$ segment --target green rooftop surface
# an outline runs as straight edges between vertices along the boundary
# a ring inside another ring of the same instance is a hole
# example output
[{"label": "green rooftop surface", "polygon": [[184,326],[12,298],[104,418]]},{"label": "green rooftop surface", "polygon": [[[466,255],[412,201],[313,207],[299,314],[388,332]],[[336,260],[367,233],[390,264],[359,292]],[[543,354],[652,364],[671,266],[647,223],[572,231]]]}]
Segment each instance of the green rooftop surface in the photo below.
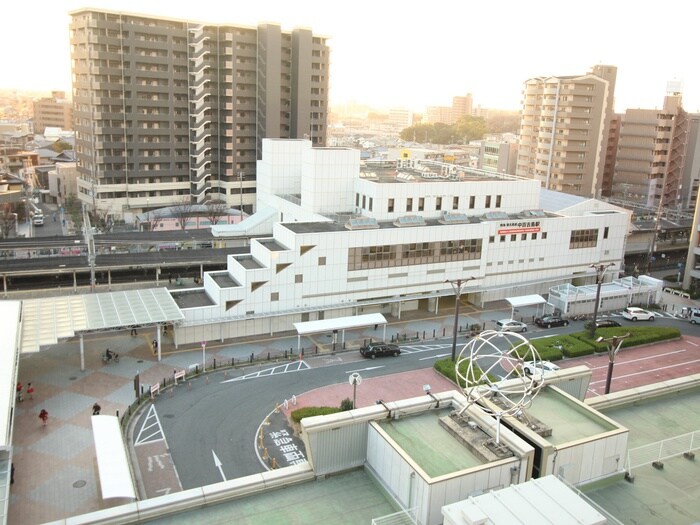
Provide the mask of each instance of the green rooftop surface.
[{"label": "green rooftop surface", "polygon": [[[650,465],[633,468],[634,482],[620,481],[604,486],[590,487],[585,490],[586,495],[625,524],[656,525],[687,525],[700,523],[700,461],[686,459],[681,455],[663,461],[664,467],[660,470]],[[653,443],[700,429],[700,389],[643,401],[603,411],[607,415],[629,429],[629,447],[633,448]]]},{"label": "green rooftop surface", "polygon": [[448,415],[452,409],[427,412],[423,414],[401,418],[397,420],[386,420],[381,422],[380,426],[417,464],[429,477],[436,477],[456,472],[483,464],[484,463],[447,431],[439,425],[439,418]]},{"label": "green rooftop surface", "polygon": [[545,424],[552,428],[552,435],[546,438],[550,442],[555,445],[559,445],[590,437],[610,431],[617,428],[604,419],[588,411],[571,400],[553,390],[546,388],[540,391],[530,407],[525,410],[527,414],[533,416]]},{"label": "green rooftop surface", "polygon": [[378,484],[363,470],[356,470],[348,473],[306,483],[297,484],[287,487],[233,500],[223,503],[176,514],[146,522],[153,525],[177,524],[207,524],[266,525],[300,524],[311,525],[355,525],[361,523],[370,524],[372,519],[391,514],[397,511]]},{"label": "green rooftop surface", "polygon": [[605,410],[601,410],[605,415],[615,420],[629,429],[629,447],[633,448],[683,434],[695,431],[700,429],[700,388],[674,395],[670,395]]}]

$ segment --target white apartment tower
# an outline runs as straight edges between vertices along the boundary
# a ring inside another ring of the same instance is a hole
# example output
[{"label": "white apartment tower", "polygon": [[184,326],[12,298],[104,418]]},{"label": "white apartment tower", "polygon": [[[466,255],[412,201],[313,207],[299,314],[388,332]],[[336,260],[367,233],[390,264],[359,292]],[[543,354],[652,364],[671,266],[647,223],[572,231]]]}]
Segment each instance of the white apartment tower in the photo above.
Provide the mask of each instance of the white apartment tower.
[{"label": "white apartment tower", "polygon": [[329,51],[325,37],[316,36],[308,29],[281,30],[278,25],[262,24],[256,27],[212,24],[93,9],[73,11],[70,29],[76,147],[79,176],[78,196],[87,204],[117,217],[188,201],[196,204],[218,199],[251,212],[254,205],[256,162],[261,155],[262,138],[307,138],[316,146],[325,146],[329,76]]},{"label": "white apartment tower", "polygon": [[539,180],[544,188],[586,197],[594,197],[600,194],[609,126],[613,113],[613,106],[617,67],[607,65],[596,65],[586,75],[570,76],[535,77],[527,80],[524,85],[517,167],[517,175]]}]

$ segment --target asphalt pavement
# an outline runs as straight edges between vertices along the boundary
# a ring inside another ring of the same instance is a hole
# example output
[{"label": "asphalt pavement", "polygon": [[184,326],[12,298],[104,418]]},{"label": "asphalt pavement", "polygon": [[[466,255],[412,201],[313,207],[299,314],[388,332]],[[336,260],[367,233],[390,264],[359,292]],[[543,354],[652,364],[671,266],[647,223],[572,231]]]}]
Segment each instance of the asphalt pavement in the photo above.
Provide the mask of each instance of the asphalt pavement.
[{"label": "asphalt pavement", "polygon": [[[271,466],[271,459],[264,459],[264,447],[277,462],[300,460],[300,443],[283,434],[284,399],[302,406],[309,392],[317,392],[319,401],[335,404],[352,393],[347,374],[357,372],[365,379],[357,394],[358,402],[371,403],[394,394],[409,397],[423,394],[423,383],[437,389],[439,377],[385,375],[431,373],[435,358],[450,355],[453,312],[446,309],[436,316],[418,312],[404,312],[401,320],[391,319],[387,333],[408,338],[400,358],[362,359],[356,350],[334,354],[307,355],[303,361],[264,361],[233,371],[217,371],[162,393],[153,405],[144,406],[128,435],[130,451],[137,457],[140,489],[151,496],[249,474]],[[16,404],[13,442],[14,446],[15,482],[11,487],[9,524],[42,523],[113,506],[114,502],[101,500],[95,462],[90,420],[92,403],[99,402],[103,414],[123,414],[134,399],[133,377],[138,373],[144,386],[172,377],[173,370],[201,362],[202,352],[198,344],[176,350],[169,338],[163,339],[163,361],[157,362],[148,345],[154,334],[144,331],[133,337],[127,331],[86,337],[86,370],[81,372],[78,340],[62,343],[37,354],[21,356],[18,377],[24,385],[31,381],[35,389],[34,399]],[[231,341],[207,346],[207,359],[220,362],[278,353],[280,348],[296,348],[296,335],[285,334],[280,337]],[[483,310],[464,304],[459,321],[461,327],[477,323],[492,329],[496,320],[511,315],[506,302],[489,305]],[[100,358],[107,346],[121,353],[121,362],[105,365]],[[377,337],[370,326],[347,337],[355,342]],[[45,407],[50,413],[48,426],[43,427],[36,414]],[[533,338],[559,331],[532,329],[526,335]],[[686,321],[670,321],[689,330],[699,330]],[[567,330],[581,329],[583,323],[575,322]],[[665,316],[672,318],[676,310],[670,306]],[[259,446],[260,432],[264,433],[262,451]],[[316,341],[321,346],[328,341],[321,336]],[[281,413],[274,412],[281,403]]]}]

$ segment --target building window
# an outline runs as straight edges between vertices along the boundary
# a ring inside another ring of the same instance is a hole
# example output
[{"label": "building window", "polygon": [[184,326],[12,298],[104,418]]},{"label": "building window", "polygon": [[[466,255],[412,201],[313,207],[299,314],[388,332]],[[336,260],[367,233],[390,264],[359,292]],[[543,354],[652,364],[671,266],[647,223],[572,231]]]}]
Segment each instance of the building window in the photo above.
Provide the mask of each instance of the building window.
[{"label": "building window", "polygon": [[409,212],[413,211],[413,199],[411,198],[407,198],[406,205],[406,211]]},{"label": "building window", "polygon": [[365,209],[366,209],[366,197],[364,194],[362,197],[362,208]]},{"label": "building window", "polygon": [[360,198],[360,194],[358,193],[356,193],[356,199],[355,206],[358,207],[359,207]]},{"label": "building window", "polygon": [[486,196],[485,199],[485,208],[487,208],[487,209],[491,207],[491,196]]},{"label": "building window", "polygon": [[459,261],[476,260],[481,258],[482,246],[482,239],[461,239],[449,241],[441,241],[388,245],[370,246],[350,248],[348,252],[348,271],[418,265]]},{"label": "building window", "polygon": [[279,301],[279,292],[275,292],[271,293],[270,299],[272,302]]},{"label": "building window", "polygon": [[303,281],[303,274],[295,274],[295,283],[302,283]]},{"label": "building window", "polygon": [[524,233],[522,234],[521,235],[521,241],[526,241],[527,239],[527,235],[528,234]]},{"label": "building window", "polygon": [[318,265],[321,266],[325,266],[326,264],[326,257],[324,256],[318,258]]},{"label": "building window", "polygon": [[501,207],[501,203],[502,197],[501,195],[497,195],[496,198],[496,202],[495,206],[496,208],[500,208]]},{"label": "building window", "polygon": [[512,242],[516,241],[517,237],[517,235],[515,234],[511,234],[511,238],[510,236],[511,243]]},{"label": "building window", "polygon": [[570,238],[570,249],[576,249],[594,247],[597,245],[598,229],[586,229],[582,230],[572,230]]},{"label": "building window", "polygon": [[436,211],[441,211],[442,207],[442,197],[436,197]]},{"label": "building window", "polygon": [[470,196],[469,201],[469,209],[474,209],[475,207],[475,196]]},{"label": "building window", "polygon": [[494,243],[495,241],[495,236],[489,236],[489,243]]},{"label": "building window", "polygon": [[505,242],[506,238],[506,236],[505,235],[501,235],[500,238],[500,242]]},{"label": "building window", "polygon": [[609,231],[609,227],[605,226],[607,227],[604,227],[604,232],[603,237],[604,239],[608,239]]},{"label": "building window", "polygon": [[387,210],[389,213],[393,213],[394,211],[394,199],[392,198],[391,197],[388,201],[388,206]]},{"label": "building window", "polygon": [[531,236],[531,240],[537,240],[538,234],[536,233],[532,233]]},{"label": "building window", "polygon": [[544,240],[548,239],[547,238],[547,232],[542,232],[541,238]]},{"label": "building window", "polygon": [[373,199],[371,196],[369,199],[369,211],[372,211],[373,209]]},{"label": "building window", "polygon": [[422,197],[420,197],[418,203],[418,211],[424,211],[424,206],[425,202],[423,201],[426,200]]},{"label": "building window", "polygon": [[453,198],[453,202],[452,209],[454,210],[458,210],[459,208],[459,198],[460,197],[456,196],[454,197]]}]

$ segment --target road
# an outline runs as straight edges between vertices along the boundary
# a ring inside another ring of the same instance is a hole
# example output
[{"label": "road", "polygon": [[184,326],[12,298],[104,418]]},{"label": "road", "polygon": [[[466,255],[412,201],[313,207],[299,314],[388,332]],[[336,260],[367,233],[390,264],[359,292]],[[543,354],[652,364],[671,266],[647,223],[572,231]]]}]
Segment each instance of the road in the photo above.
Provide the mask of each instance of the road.
[{"label": "road", "polygon": [[[192,488],[220,481],[266,471],[255,454],[255,440],[260,425],[275,408],[277,403],[316,388],[347,382],[350,372],[360,371],[363,378],[377,377],[395,373],[432,367],[436,359],[449,356],[451,352],[451,340],[445,339],[429,343],[401,345],[402,355],[397,358],[390,357],[373,360],[364,359],[356,352],[309,358],[300,366],[276,365],[271,363],[234,371],[225,376],[223,372],[209,374],[208,379],[200,378],[192,381],[191,390],[185,385],[179,385],[172,395],[160,395],[155,405],[163,434],[167,440],[163,449],[170,452],[183,488]],[[569,326],[550,330],[533,328],[525,334],[531,339],[583,330],[583,322],[573,322]],[[687,320],[657,319],[656,323],[680,328],[684,333],[699,336],[700,328]],[[600,373],[606,366],[598,357],[593,365],[590,357],[586,360],[568,360],[559,363],[564,365],[591,364]],[[143,429],[147,414],[143,413],[135,426],[135,433]],[[666,354],[676,360],[683,354],[668,350]],[[643,370],[635,372],[636,380],[644,380]],[[646,382],[655,381],[653,372]],[[623,326],[636,324],[622,320]],[[635,325],[646,326],[650,323],[639,322]],[[663,368],[663,362],[651,368]],[[596,386],[591,393],[601,393]],[[700,357],[696,365],[700,373]],[[461,337],[459,349],[465,340]],[[650,369],[650,363],[641,364]],[[620,364],[620,374],[624,370]]]}]

